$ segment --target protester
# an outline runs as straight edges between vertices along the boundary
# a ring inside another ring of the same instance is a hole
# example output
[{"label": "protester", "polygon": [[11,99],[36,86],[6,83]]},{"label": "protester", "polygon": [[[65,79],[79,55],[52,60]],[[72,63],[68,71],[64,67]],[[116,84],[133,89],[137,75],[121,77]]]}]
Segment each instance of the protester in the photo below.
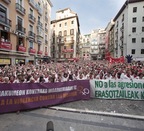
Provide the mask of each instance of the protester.
[{"label": "protester", "polygon": [[80,61],[78,62],[74,62],[52,63],[46,64],[48,63],[41,63],[38,65],[32,65],[28,64],[24,65],[20,65],[10,66],[6,65],[5,67],[0,67],[0,83],[47,83],[62,82],[69,81],[78,80],[105,79],[122,79],[120,80],[128,79],[132,80],[135,79],[139,79],[144,80],[144,67],[142,62],[134,62],[129,64],[127,63],[110,63],[107,61]]}]

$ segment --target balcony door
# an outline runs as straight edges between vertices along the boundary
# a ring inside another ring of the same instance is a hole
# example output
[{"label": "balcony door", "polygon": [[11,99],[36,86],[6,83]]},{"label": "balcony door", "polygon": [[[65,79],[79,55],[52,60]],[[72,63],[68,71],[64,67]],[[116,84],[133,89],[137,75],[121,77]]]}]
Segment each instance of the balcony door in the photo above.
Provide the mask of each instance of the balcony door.
[{"label": "balcony door", "polygon": [[17,18],[17,22],[18,30],[22,31],[22,26],[23,22],[22,18],[18,17]]},{"label": "balcony door", "polygon": [[22,6],[22,0],[18,0],[18,4]]},{"label": "balcony door", "polygon": [[0,22],[5,23],[7,23],[7,11],[5,7],[3,7],[0,3]]}]

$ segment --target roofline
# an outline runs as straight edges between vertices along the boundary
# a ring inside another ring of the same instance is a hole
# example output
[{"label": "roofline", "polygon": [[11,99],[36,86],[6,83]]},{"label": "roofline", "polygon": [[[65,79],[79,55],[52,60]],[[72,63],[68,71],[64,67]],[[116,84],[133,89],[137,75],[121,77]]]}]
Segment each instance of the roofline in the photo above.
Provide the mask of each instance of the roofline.
[{"label": "roofline", "polygon": [[80,28],[79,19],[77,15],[76,16],[68,17],[62,19],[54,20],[51,21],[51,24],[59,22],[65,20],[73,18],[76,18],[77,20],[79,33],[80,33],[80,29],[79,26]]},{"label": "roofline", "polygon": [[144,1],[144,0],[126,0],[125,2],[117,14],[113,20],[116,21],[116,20],[120,15],[125,8],[126,8],[128,4],[133,3],[141,2]]},{"label": "roofline", "polygon": [[49,6],[53,7],[53,5],[51,1],[49,0],[46,1],[51,5]]}]

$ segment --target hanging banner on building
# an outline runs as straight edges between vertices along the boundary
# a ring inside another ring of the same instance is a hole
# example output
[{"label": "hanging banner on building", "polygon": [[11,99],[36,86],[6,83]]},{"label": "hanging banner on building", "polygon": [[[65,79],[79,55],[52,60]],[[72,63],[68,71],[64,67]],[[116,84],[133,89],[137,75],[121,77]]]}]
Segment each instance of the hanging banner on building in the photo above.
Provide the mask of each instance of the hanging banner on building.
[{"label": "hanging banner on building", "polygon": [[90,99],[90,88],[89,81],[87,80],[83,80],[79,81],[71,81],[67,82],[49,83],[42,83],[44,84],[37,83],[26,83],[20,84],[22,83],[8,84],[0,84],[0,113],[12,112],[17,111],[29,109],[42,107],[45,106],[50,106],[58,104],[60,104],[73,101],[81,100],[85,100]]},{"label": "hanging banner on building", "polygon": [[122,99],[139,100],[144,100],[144,81],[142,80],[132,80],[134,81],[128,80],[98,80],[94,79],[96,80],[90,80],[91,92],[91,97],[94,98],[112,99]]}]

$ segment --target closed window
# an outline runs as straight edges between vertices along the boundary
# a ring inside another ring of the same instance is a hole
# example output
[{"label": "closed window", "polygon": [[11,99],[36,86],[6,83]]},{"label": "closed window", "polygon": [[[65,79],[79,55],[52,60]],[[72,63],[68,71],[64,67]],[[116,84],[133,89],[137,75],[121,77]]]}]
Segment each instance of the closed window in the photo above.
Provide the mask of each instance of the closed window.
[{"label": "closed window", "polygon": [[65,26],[67,26],[67,22],[65,22]]},{"label": "closed window", "polygon": [[132,22],[135,23],[136,23],[137,19],[135,16],[133,19],[132,17]]},{"label": "closed window", "polygon": [[142,22],[144,22],[144,15],[142,18]]},{"label": "closed window", "polygon": [[133,27],[132,30],[133,33],[137,32],[136,31],[136,27]]},{"label": "closed window", "polygon": [[133,13],[137,12],[137,7],[133,7]]},{"label": "closed window", "polygon": [[131,54],[135,54],[135,49],[132,49],[131,52]]},{"label": "closed window", "polygon": [[62,31],[59,31],[59,36],[62,36]]},{"label": "closed window", "polygon": [[64,34],[64,36],[67,36],[67,31],[65,29]]},{"label": "closed window", "polygon": [[61,27],[61,24],[59,24],[59,27]]},{"label": "closed window", "polygon": [[142,27],[142,32],[144,32],[144,27]]},{"label": "closed window", "polygon": [[71,24],[74,24],[74,21],[71,21]]},{"label": "closed window", "polygon": [[144,38],[141,38],[141,42],[144,43]]},{"label": "closed window", "polygon": [[32,48],[33,48],[33,41],[29,41],[29,47]]},{"label": "closed window", "polygon": [[132,38],[132,43],[136,43],[136,38]]},{"label": "closed window", "polygon": [[70,35],[74,35],[74,29],[71,29],[70,31]]},{"label": "closed window", "polygon": [[144,54],[144,49],[141,49],[141,54]]}]

